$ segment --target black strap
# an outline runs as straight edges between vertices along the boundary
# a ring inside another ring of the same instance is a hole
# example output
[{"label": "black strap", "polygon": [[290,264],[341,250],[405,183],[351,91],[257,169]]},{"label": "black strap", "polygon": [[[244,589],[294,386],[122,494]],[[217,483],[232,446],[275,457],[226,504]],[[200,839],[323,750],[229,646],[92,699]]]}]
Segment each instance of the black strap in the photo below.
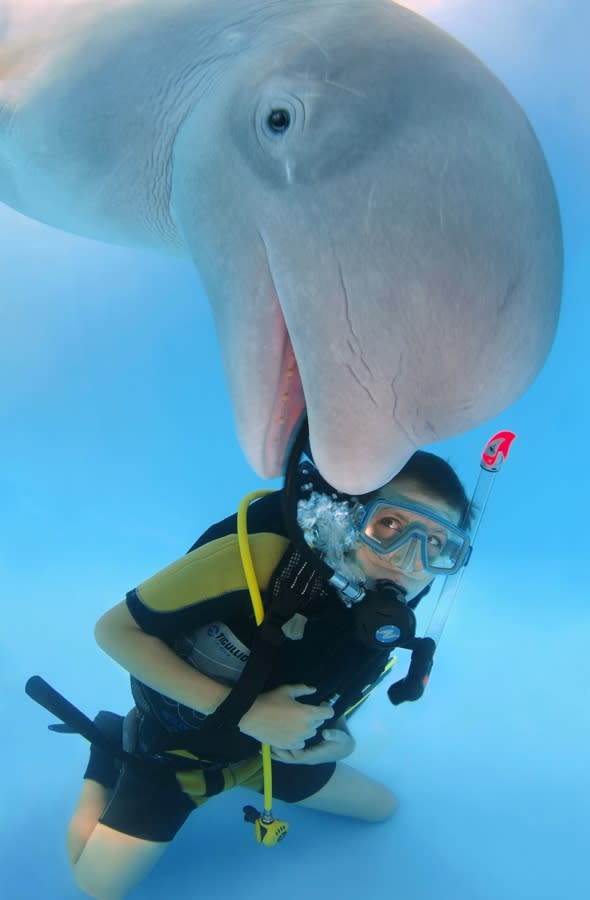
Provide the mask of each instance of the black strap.
[{"label": "black strap", "polygon": [[407,675],[399,681],[392,684],[388,690],[388,696],[393,705],[398,705],[403,702],[420,699],[428,682],[433,663],[436,644],[432,637],[416,638],[406,642],[402,646],[412,651],[411,662]]},{"label": "black strap", "polygon": [[239,721],[252,705],[263,689],[274,664],[279,648],[288,640],[282,628],[295,614],[305,608],[326,589],[324,583],[310,563],[304,559],[294,545],[289,545],[274,572],[268,590],[270,602],[263,621],[259,627],[248,659],[240,677],[223,703],[204,722],[198,735],[209,737],[221,728],[237,728]]},{"label": "black strap", "polygon": [[64,726],[49,726],[51,730],[79,734],[113,757],[131,766],[137,771],[147,775],[154,775],[154,763],[139,759],[126,751],[99,728],[95,723],[39,676],[35,675],[29,678],[25,686],[25,692],[36,702],[63,721]]}]

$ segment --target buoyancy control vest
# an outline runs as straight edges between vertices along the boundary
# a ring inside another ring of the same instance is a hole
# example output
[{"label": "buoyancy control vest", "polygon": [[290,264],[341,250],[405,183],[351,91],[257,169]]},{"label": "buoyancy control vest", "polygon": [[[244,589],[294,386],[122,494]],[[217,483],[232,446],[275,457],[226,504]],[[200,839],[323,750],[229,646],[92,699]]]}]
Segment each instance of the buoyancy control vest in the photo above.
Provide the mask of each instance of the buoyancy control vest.
[{"label": "buoyancy control vest", "polygon": [[259,742],[239,731],[238,722],[259,694],[285,684],[304,683],[317,687],[317,692],[298,701],[317,705],[329,701],[337,718],[346,715],[366,697],[387,671],[392,649],[368,647],[360,641],[351,611],[342,604],[334,588],[330,587],[291,543],[273,573],[265,598],[265,619],[261,626],[253,630],[243,626],[216,621],[174,638],[171,647],[178,655],[205,675],[233,687],[229,696],[213,715],[207,716],[166,697],[133,678],[131,684],[136,705],[143,715],[143,742],[146,753],[160,753],[167,750],[183,749],[210,761],[235,762],[257,754]]}]

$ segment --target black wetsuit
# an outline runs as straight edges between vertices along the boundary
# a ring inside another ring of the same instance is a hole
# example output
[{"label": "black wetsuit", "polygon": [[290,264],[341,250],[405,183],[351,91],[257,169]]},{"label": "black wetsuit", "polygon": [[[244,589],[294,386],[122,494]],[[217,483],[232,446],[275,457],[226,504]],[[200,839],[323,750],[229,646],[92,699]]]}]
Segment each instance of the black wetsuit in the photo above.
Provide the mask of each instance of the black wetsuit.
[{"label": "black wetsuit", "polygon": [[[164,735],[170,745],[208,762],[188,771],[175,772],[163,764],[161,778],[152,779],[147,795],[141,776],[124,766],[115,786],[113,797],[101,819],[104,824],[135,836],[157,841],[170,840],[191,811],[211,796],[238,784],[261,791],[262,781],[258,742],[238,732],[220,730],[217,746],[200,747],[199,731],[205,716],[166,697],[132,678],[132,690],[143,721],[141,734]],[[238,545],[236,514],[209,528],[187,554],[127,594],[127,607],[143,631],[164,641],[187,662],[200,668],[193,655],[194,637],[198,632],[227,654],[228,666],[244,661],[257,629]],[[262,690],[267,691],[284,684],[304,683],[318,688],[317,693],[300,699],[316,705],[330,698],[337,718],[348,712],[381,677],[389,653],[369,651],[354,640],[351,614],[328,584],[305,610],[306,622],[302,639],[285,641]],[[248,540],[264,605],[268,604],[267,588],[289,545],[281,509],[281,495],[277,491],[250,505],[247,518]],[[273,796],[293,803],[318,791],[333,774],[335,763],[312,766],[274,763],[273,768]],[[86,773],[100,782],[96,766]],[[139,748],[153,753],[156,748],[145,743]],[[224,630],[211,623],[222,623]]]}]

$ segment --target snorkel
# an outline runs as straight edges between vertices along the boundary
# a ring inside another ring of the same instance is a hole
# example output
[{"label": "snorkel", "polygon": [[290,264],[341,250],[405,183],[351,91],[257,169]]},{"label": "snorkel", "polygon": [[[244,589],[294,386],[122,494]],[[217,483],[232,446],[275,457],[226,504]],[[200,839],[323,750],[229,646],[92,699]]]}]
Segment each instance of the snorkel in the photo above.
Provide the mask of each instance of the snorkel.
[{"label": "snorkel", "polygon": [[465,568],[471,557],[475,540],[485,512],[497,474],[508,456],[512,443],[516,437],[515,432],[503,430],[493,435],[486,444],[481,454],[479,475],[470,502],[463,519],[463,523],[471,522],[471,542],[469,552],[463,566],[456,572],[446,577],[443,583],[423,638],[413,640],[421,642],[413,650],[409,669],[406,677],[391,685],[388,691],[388,696],[393,705],[398,705],[405,701],[414,701],[421,697],[428,682],[433,663],[434,655],[453,607]]},{"label": "snorkel", "polygon": [[515,432],[503,430],[493,435],[486,444],[481,454],[479,475],[470,502],[463,519],[464,523],[471,522],[470,527],[471,540],[469,553],[464,565],[456,572],[446,577],[443,583],[430,620],[425,633],[438,644],[441,636],[454,604],[465,568],[472,554],[474,543],[482,521],[495,482],[495,478],[508,456],[512,443],[516,437]]}]

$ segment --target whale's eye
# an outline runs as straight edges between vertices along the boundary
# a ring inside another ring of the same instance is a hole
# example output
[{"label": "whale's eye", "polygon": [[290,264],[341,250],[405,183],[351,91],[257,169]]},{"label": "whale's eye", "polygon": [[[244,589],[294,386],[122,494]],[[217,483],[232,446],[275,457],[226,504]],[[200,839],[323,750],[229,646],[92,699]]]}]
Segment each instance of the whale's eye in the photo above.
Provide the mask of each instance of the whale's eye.
[{"label": "whale's eye", "polygon": [[283,133],[288,129],[291,122],[291,118],[290,113],[286,110],[281,108],[272,110],[269,115],[267,121],[268,126],[274,133]]}]

